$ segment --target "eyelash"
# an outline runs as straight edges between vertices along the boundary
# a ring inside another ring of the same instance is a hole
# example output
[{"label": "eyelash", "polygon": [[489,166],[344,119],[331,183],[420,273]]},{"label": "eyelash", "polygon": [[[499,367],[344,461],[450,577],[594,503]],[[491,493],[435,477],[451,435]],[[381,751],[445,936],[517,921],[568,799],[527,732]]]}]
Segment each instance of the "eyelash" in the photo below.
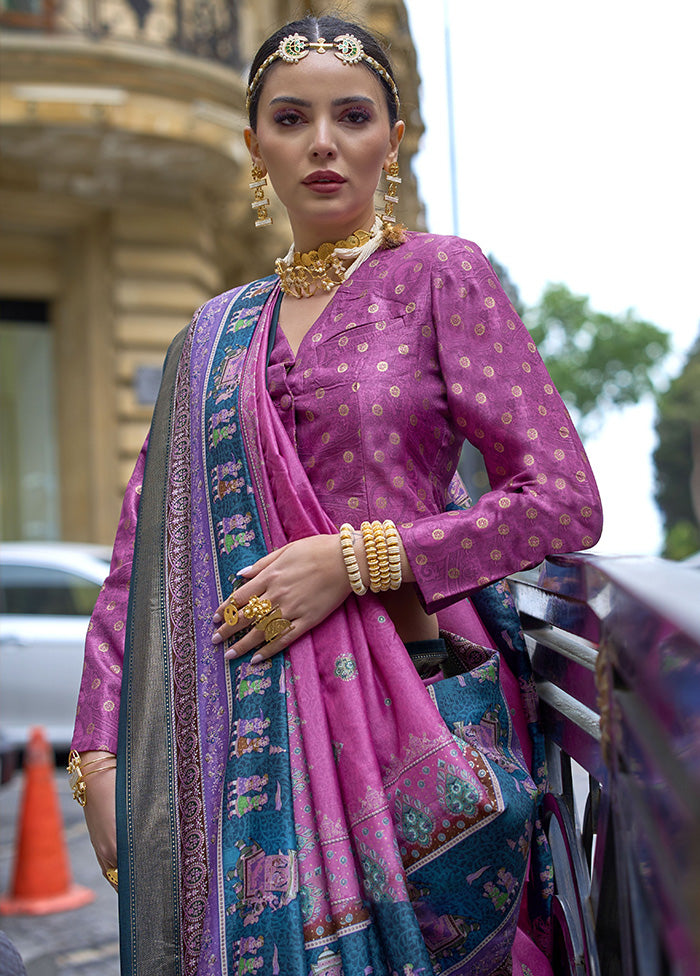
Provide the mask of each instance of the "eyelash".
[{"label": "eyelash", "polygon": [[[348,122],[353,125],[359,125],[364,123],[370,121],[372,117],[370,112],[363,108],[357,107],[348,109],[340,118],[340,122]],[[304,121],[303,116],[295,110],[287,109],[275,113],[273,117],[275,123],[286,126],[292,126],[300,123]]]},{"label": "eyelash", "polygon": [[275,113],[273,117],[275,122],[284,125],[296,124],[297,122],[302,121],[302,117],[296,112],[292,110],[285,110]]},{"label": "eyelash", "polygon": [[[350,108],[343,117],[343,121],[348,121],[357,124],[371,120],[371,113],[365,109],[357,107],[355,108]],[[354,115],[354,119],[350,117]]]}]

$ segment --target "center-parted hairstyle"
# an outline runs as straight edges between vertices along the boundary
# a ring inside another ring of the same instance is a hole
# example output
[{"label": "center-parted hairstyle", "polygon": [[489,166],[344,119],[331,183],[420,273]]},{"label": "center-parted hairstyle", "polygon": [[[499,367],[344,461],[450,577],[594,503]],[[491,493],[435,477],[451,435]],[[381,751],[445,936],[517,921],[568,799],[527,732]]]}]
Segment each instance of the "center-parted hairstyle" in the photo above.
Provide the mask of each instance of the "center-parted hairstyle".
[{"label": "center-parted hairstyle", "polygon": [[[286,24],[266,39],[257,52],[250,69],[248,80],[250,86],[264,62],[268,59],[279,46],[282,40],[293,34],[299,34],[311,41],[316,42],[322,38],[328,41],[345,34],[351,34],[360,41],[366,55],[381,66],[395,83],[393,66],[385,50],[379,42],[369,31],[357,24],[333,16],[309,17]],[[398,118],[398,106],[395,94],[387,80],[366,61],[358,61],[365,69],[371,71],[380,82],[384,93],[389,115],[389,120],[392,128]],[[263,73],[250,96],[248,112],[251,127],[256,130],[259,99],[264,85],[266,71]]]}]

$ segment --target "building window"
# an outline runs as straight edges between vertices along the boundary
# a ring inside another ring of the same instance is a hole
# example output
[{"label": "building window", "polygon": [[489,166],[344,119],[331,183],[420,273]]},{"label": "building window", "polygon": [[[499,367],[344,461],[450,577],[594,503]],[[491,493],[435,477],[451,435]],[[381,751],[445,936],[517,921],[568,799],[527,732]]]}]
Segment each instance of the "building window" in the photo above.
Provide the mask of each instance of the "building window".
[{"label": "building window", "polygon": [[7,540],[51,540],[60,538],[58,462],[56,430],[56,407],[54,390],[53,337],[50,325],[48,303],[39,301],[0,300],[0,538]]}]

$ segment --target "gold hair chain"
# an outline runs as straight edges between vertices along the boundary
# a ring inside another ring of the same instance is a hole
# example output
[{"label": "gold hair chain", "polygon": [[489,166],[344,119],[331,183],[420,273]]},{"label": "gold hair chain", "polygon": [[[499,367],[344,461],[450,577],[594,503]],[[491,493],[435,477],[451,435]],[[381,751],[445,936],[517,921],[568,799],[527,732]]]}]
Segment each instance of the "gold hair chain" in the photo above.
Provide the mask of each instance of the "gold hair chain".
[{"label": "gold hair chain", "polygon": [[249,111],[252,98],[265,72],[274,61],[280,59],[288,63],[297,63],[305,58],[312,50],[322,54],[332,51],[339,60],[348,65],[364,62],[382,78],[391,90],[398,112],[400,105],[398,89],[393,79],[384,66],[365,52],[362,42],[352,34],[339,35],[332,41],[327,41],[323,38],[313,42],[297,32],[283,38],[276,49],[262,62],[247,89],[246,96],[246,107]]}]

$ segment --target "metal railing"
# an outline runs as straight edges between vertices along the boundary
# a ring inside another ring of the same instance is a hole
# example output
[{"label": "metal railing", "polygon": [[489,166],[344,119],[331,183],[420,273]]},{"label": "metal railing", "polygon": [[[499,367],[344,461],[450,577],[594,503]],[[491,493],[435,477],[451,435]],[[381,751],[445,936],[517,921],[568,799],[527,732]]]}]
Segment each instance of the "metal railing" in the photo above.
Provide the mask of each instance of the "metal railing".
[{"label": "metal railing", "polygon": [[108,4],[93,0],[19,0],[8,2],[0,1],[0,27],[65,36],[78,35],[94,40],[126,41],[161,48],[169,48],[186,54],[220,63],[239,71],[245,66],[240,43],[239,4],[234,0],[113,0]]},{"label": "metal railing", "polygon": [[555,869],[555,971],[580,976],[695,976],[700,972],[700,568],[647,557],[554,556],[536,570],[510,578],[537,682],[548,755],[550,791],[545,800],[545,814]]}]

